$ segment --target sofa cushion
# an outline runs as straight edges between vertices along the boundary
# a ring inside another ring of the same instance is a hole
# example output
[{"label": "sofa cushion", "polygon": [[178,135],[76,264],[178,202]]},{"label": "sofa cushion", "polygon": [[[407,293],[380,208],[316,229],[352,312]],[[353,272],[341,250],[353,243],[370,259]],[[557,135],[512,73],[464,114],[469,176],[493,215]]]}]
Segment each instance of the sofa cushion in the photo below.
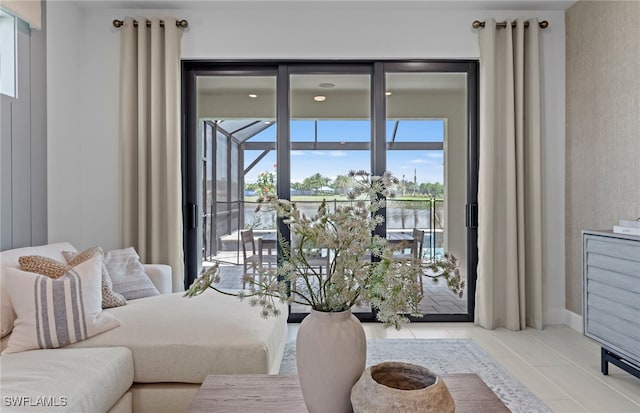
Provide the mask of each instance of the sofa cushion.
[{"label": "sofa cushion", "polygon": [[286,305],[282,305],[282,317],[265,319],[261,317],[259,308],[252,307],[236,298],[223,295],[209,289],[201,295],[193,298],[184,298],[182,293],[157,296],[130,301],[127,306],[104,310],[116,316],[121,321],[121,327],[72,345],[72,347],[126,346],[132,350],[135,367],[134,381],[140,383],[168,382],[201,383],[208,374],[261,373],[277,374],[282,356],[287,334],[286,316],[287,312]]},{"label": "sofa cushion", "polygon": [[58,348],[82,340],[118,326],[119,322],[112,314],[103,313],[101,305],[101,278],[103,258],[100,254],[72,268],[63,276],[56,279],[8,267],[5,277],[5,285],[11,298],[17,317],[8,345],[3,354],[39,348]]},{"label": "sofa cushion", "polygon": [[[102,309],[122,306],[127,304],[126,299],[121,294],[114,291],[113,288],[113,284],[105,263],[103,261],[102,270],[102,282],[101,286],[102,294]],[[69,251],[63,251],[63,255],[67,261],[68,265],[74,266],[91,258],[98,254],[103,255],[102,247],[96,246],[81,252]]]},{"label": "sofa cushion", "polygon": [[[107,412],[133,384],[133,362],[130,349],[121,347],[109,348],[37,350],[5,355],[1,356],[2,366],[1,384],[2,412],[56,411],[61,413],[74,412],[82,413],[91,412]],[[35,404],[45,402],[58,403],[56,408],[37,407],[29,408],[17,406],[19,402]]]},{"label": "sofa cushion", "polygon": [[105,257],[105,263],[113,283],[113,289],[124,296],[128,300],[141,298],[158,295],[160,294],[145,272],[138,255],[133,247],[123,249],[108,251]]},{"label": "sofa cushion", "polygon": [[12,331],[16,316],[8,293],[4,285],[4,276],[6,268],[19,268],[19,257],[27,255],[39,255],[48,257],[60,262],[65,262],[62,252],[64,250],[76,250],[69,242],[61,242],[40,246],[19,248],[0,252],[0,307],[1,317],[0,327],[1,337],[3,337]]}]

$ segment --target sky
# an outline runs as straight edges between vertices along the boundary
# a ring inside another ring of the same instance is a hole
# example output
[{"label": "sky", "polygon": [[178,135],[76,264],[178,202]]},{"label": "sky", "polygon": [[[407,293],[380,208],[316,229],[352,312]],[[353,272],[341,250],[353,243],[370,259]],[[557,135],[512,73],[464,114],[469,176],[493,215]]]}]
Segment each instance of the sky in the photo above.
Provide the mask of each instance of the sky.
[{"label": "sky", "polygon": [[[301,182],[306,178],[317,173],[334,180],[337,175],[345,175],[351,170],[370,170],[370,151],[327,151],[311,150],[305,151],[291,150],[291,182]],[[387,152],[387,170],[391,171],[397,178],[413,181],[415,176],[417,183],[430,182],[443,182],[443,151],[408,151],[392,150]],[[318,121],[318,141],[357,142],[368,142],[370,138],[370,122],[359,120]],[[444,134],[444,120],[402,120],[399,125],[396,135],[396,142],[442,142]],[[313,142],[315,135],[315,123],[311,121],[294,121],[290,125],[292,141]],[[275,172],[276,152],[272,151],[251,170],[245,178],[245,183],[255,183],[259,174],[266,171]],[[252,138],[251,141],[275,141],[275,127],[271,127]],[[245,151],[245,165],[249,165],[261,151]],[[390,120],[387,124],[387,140],[390,141],[396,123]]]}]

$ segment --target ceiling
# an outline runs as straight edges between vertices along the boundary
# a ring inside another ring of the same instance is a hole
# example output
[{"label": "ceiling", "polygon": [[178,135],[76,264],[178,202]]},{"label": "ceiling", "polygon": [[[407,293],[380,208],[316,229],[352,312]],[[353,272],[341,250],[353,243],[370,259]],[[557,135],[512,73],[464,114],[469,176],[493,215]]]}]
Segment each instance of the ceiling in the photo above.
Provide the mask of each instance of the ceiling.
[{"label": "ceiling", "polygon": [[[464,74],[456,73],[390,73],[387,77],[387,90],[393,92],[452,91],[456,90],[461,91],[465,90],[466,79]],[[213,76],[209,77],[199,77],[197,85],[199,93],[213,93],[226,94],[231,93],[248,94],[253,93],[258,94],[271,93],[275,91],[275,77],[259,76]],[[336,91],[345,92],[369,90],[371,81],[369,75],[349,75],[333,74],[321,75],[316,74],[312,75],[292,75],[291,82],[291,88],[297,92],[325,92]],[[330,84],[335,86],[327,87],[321,84]]]},{"label": "ceiling", "polygon": [[[435,9],[482,10],[565,10],[573,4],[576,0],[539,0],[535,1],[527,0],[492,1],[488,0],[388,0],[254,0],[204,0],[194,1],[190,0],[178,1],[154,0],[72,0],[81,7],[88,8],[133,9],[200,9],[210,7],[216,7],[221,4],[253,3],[310,4],[332,3],[338,6],[360,5],[364,6],[368,3],[375,3],[379,5],[386,4],[392,7],[397,7],[403,4],[421,5]],[[51,2],[62,1],[64,0],[47,0]]]},{"label": "ceiling", "polygon": [[[371,91],[371,77],[367,74],[300,74],[290,76],[290,106],[292,117],[299,119],[366,119],[370,117]],[[386,75],[386,107],[388,117],[394,119],[417,119],[446,117],[465,107],[467,77],[465,73],[391,72]],[[206,76],[198,77],[197,84],[198,117],[217,119],[274,119],[276,112],[276,81],[274,76]]]}]

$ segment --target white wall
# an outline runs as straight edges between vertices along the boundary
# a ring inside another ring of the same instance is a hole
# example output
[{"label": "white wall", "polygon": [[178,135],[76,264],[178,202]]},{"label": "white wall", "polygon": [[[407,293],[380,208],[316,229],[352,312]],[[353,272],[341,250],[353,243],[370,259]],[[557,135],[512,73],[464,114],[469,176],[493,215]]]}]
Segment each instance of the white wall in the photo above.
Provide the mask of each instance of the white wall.
[{"label": "white wall", "polygon": [[119,246],[120,235],[118,130],[119,34],[110,21],[128,16],[174,16],[189,20],[189,27],[183,34],[182,55],[184,59],[375,59],[479,58],[477,33],[470,27],[473,20],[488,17],[504,18],[531,17],[548,20],[551,26],[542,33],[544,92],[543,166],[544,170],[544,261],[546,323],[564,323],[564,11],[528,11],[430,10],[428,4],[403,3],[389,4],[376,2],[341,4],[336,2],[308,3],[277,2],[199,3],[202,9],[136,10],[111,9],[94,5],[78,10],[64,2],[49,2],[47,20],[49,26],[48,51],[49,232],[49,240],[68,239],[80,248],[98,244],[108,248]]},{"label": "white wall", "polygon": [[54,8],[51,3],[47,3],[47,25],[48,29],[47,48],[47,141],[48,234],[49,242],[67,240],[79,246],[81,240],[80,231],[84,225],[79,216],[85,197],[82,190],[82,174],[78,174],[82,163],[82,154],[80,146],[82,140],[80,131],[85,127],[78,115],[81,106],[79,100],[81,96],[79,87],[81,71],[79,65],[82,57],[78,52],[81,48],[78,25],[80,21],[80,10],[75,6],[57,2]]},{"label": "white wall", "polygon": [[110,22],[89,13],[70,2],[47,2],[48,37],[47,41],[48,173],[48,224],[49,242],[67,240],[78,248],[100,245],[108,249],[120,246],[120,221],[118,121],[118,92],[119,36]]}]

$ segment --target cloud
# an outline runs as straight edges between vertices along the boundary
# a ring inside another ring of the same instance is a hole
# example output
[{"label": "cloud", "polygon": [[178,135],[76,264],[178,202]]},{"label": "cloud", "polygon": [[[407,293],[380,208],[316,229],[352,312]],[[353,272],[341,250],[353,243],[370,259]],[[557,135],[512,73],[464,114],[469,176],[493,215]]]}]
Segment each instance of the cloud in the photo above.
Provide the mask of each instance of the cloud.
[{"label": "cloud", "polygon": [[442,159],[443,157],[443,153],[439,151],[428,151],[425,156],[429,158],[435,158]]},{"label": "cloud", "polygon": [[333,151],[329,152],[329,155],[333,157],[346,157],[347,155],[348,154],[344,151]]},{"label": "cloud", "polygon": [[427,163],[429,161],[422,159],[412,159],[414,160],[409,160],[408,163],[421,164]]},{"label": "cloud", "polygon": [[304,151],[292,150],[290,153],[291,156],[303,156],[307,154]]},{"label": "cloud", "polygon": [[315,150],[311,152],[313,153],[311,154],[319,156],[324,156],[325,154],[324,152]]}]

